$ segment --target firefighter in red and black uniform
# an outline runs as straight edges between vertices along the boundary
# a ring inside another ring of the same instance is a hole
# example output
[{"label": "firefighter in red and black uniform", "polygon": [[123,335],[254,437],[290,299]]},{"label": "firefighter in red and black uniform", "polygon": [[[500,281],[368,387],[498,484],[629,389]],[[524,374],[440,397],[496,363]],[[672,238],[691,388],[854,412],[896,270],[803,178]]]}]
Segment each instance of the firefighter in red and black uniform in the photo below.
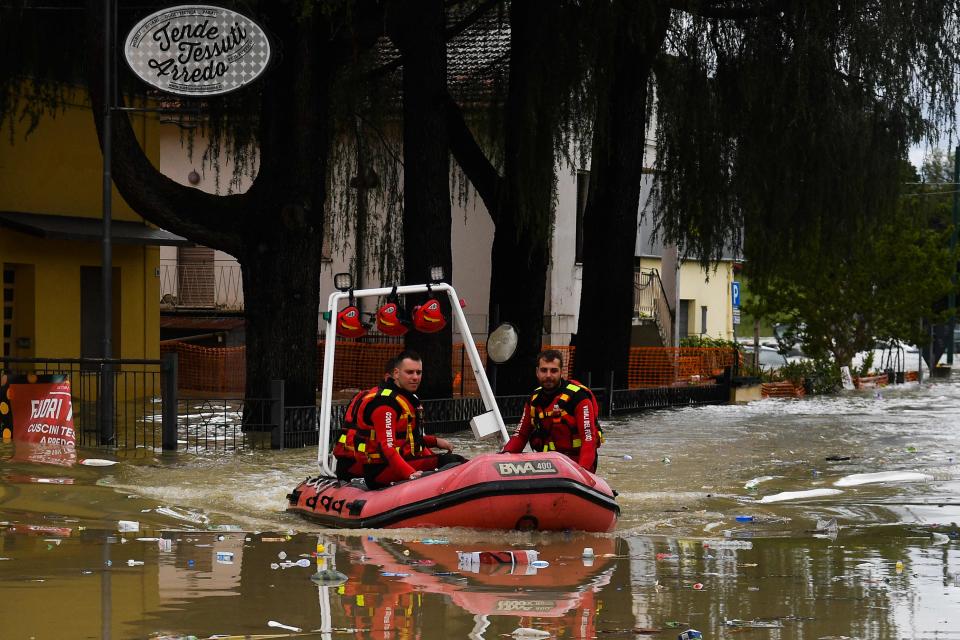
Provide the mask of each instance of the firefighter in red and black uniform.
[{"label": "firefighter in red and black uniform", "polygon": [[[353,472],[362,467],[362,474],[370,488],[384,486],[392,482],[418,478],[426,471],[430,471],[451,463],[462,463],[466,459],[452,453],[452,445],[445,439],[423,433],[422,406],[415,392],[419,387],[422,376],[422,362],[420,356],[410,350],[397,356],[391,378],[376,388],[365,393],[358,403],[353,414],[353,423],[340,438],[341,452],[352,453],[354,457]],[[428,447],[436,447],[445,450],[445,454],[435,454]]]},{"label": "firefighter in red and black uniform", "polygon": [[534,451],[557,451],[567,456],[589,471],[596,472],[598,459],[597,449],[602,442],[602,434],[598,421],[598,406],[594,394],[585,386],[573,380],[563,380],[562,375],[563,360],[560,351],[549,349],[538,354],[536,374],[540,384],[525,405],[522,418],[515,432],[502,450],[506,453],[521,453],[528,442]]},{"label": "firefighter in red and black uniform", "polygon": [[[357,459],[354,441],[356,424],[356,417],[359,406],[366,400],[372,399],[382,388],[378,386],[358,392],[351,400],[344,414],[343,421],[338,437],[333,449],[333,454],[336,460],[335,470],[338,478],[344,480],[363,477],[363,462]],[[394,370],[398,360],[394,357],[387,361],[384,369],[383,376],[384,383],[392,380]]]}]

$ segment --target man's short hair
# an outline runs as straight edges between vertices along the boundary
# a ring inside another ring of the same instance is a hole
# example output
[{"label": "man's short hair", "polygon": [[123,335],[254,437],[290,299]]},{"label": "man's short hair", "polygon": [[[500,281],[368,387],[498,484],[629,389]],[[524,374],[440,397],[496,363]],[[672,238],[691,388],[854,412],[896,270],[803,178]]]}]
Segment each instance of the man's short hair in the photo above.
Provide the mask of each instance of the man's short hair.
[{"label": "man's short hair", "polygon": [[392,374],[393,370],[398,366],[399,361],[397,357],[392,357],[386,361],[385,367],[383,372],[388,375]]},{"label": "man's short hair", "polygon": [[398,368],[401,364],[403,360],[408,359],[418,362],[422,362],[422,358],[416,351],[412,350],[404,350],[396,356],[393,362],[394,364],[394,368]]},{"label": "man's short hair", "polygon": [[543,360],[549,362],[556,360],[559,361],[561,369],[563,367],[564,361],[562,353],[556,349],[546,349],[538,353],[536,362],[539,367],[539,361]]}]

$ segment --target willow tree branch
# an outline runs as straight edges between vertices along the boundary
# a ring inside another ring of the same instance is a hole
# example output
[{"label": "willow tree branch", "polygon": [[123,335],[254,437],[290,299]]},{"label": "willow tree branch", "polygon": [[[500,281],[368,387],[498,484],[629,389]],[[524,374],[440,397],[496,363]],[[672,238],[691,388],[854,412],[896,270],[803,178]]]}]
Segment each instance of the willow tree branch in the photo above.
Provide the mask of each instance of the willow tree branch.
[{"label": "willow tree branch", "polygon": [[[234,222],[239,212],[247,207],[249,199],[246,195],[216,196],[178,183],[164,175],[152,164],[139,144],[127,113],[118,110],[113,118],[111,151],[112,155],[111,172],[114,183],[130,207],[148,221],[200,243],[237,255],[240,248],[240,237],[235,228]],[[105,29],[103,24],[101,3],[97,0],[89,0],[87,12],[89,40],[88,84],[92,111],[101,148],[104,140],[103,114],[107,104],[105,78],[98,72],[104,52]]]},{"label": "willow tree branch", "polygon": [[445,109],[450,146],[452,154],[480,196],[490,215],[495,219],[495,213],[498,209],[505,189],[504,180],[477,143],[465,120],[461,109],[447,92],[445,99]]}]

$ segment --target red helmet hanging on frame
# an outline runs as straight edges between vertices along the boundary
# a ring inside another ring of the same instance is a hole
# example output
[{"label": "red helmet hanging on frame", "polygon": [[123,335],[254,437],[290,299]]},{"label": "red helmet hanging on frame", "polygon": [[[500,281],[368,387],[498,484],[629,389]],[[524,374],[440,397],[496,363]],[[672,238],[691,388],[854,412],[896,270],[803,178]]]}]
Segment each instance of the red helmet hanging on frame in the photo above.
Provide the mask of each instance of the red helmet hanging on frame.
[{"label": "red helmet hanging on frame", "polygon": [[400,306],[397,291],[397,285],[394,285],[384,304],[378,310],[376,314],[376,325],[379,331],[386,335],[398,337],[406,334],[409,330],[410,322],[409,315],[404,308]]},{"label": "red helmet hanging on frame", "polygon": [[361,337],[366,334],[366,328],[361,321],[361,317],[359,309],[354,305],[351,295],[351,304],[338,313],[337,317],[336,330],[337,335],[342,337],[355,338]]},{"label": "red helmet hanging on frame", "polygon": [[401,309],[397,301],[388,301],[379,308],[376,314],[376,326],[381,333],[391,336],[402,336],[406,334],[409,329],[400,318]]},{"label": "red helmet hanging on frame", "polygon": [[446,320],[441,311],[439,301],[435,298],[430,298],[425,303],[414,310],[413,317],[413,323],[415,328],[419,331],[425,333],[434,333],[443,329],[446,325]]}]

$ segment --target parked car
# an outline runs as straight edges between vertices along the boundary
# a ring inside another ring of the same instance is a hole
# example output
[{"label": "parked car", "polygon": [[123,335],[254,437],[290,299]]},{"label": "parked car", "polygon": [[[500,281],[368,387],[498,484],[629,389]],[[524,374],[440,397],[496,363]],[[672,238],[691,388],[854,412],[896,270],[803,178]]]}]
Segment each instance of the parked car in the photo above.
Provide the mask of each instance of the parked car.
[{"label": "parked car", "polygon": [[[768,346],[760,345],[759,360],[759,364],[762,369],[769,370],[775,370],[782,367],[788,363],[787,357],[781,355],[777,349]],[[744,355],[745,363],[749,365],[753,363],[754,349],[753,344],[740,344]]]},{"label": "parked car", "polygon": [[927,364],[923,362],[918,348],[913,345],[900,345],[891,349],[885,342],[877,342],[872,350],[859,352],[854,357],[851,364],[853,369],[860,369],[870,354],[873,353],[873,361],[871,367],[872,372],[878,374],[887,369],[892,369],[896,371],[917,371],[919,367],[926,373],[928,369]]}]

